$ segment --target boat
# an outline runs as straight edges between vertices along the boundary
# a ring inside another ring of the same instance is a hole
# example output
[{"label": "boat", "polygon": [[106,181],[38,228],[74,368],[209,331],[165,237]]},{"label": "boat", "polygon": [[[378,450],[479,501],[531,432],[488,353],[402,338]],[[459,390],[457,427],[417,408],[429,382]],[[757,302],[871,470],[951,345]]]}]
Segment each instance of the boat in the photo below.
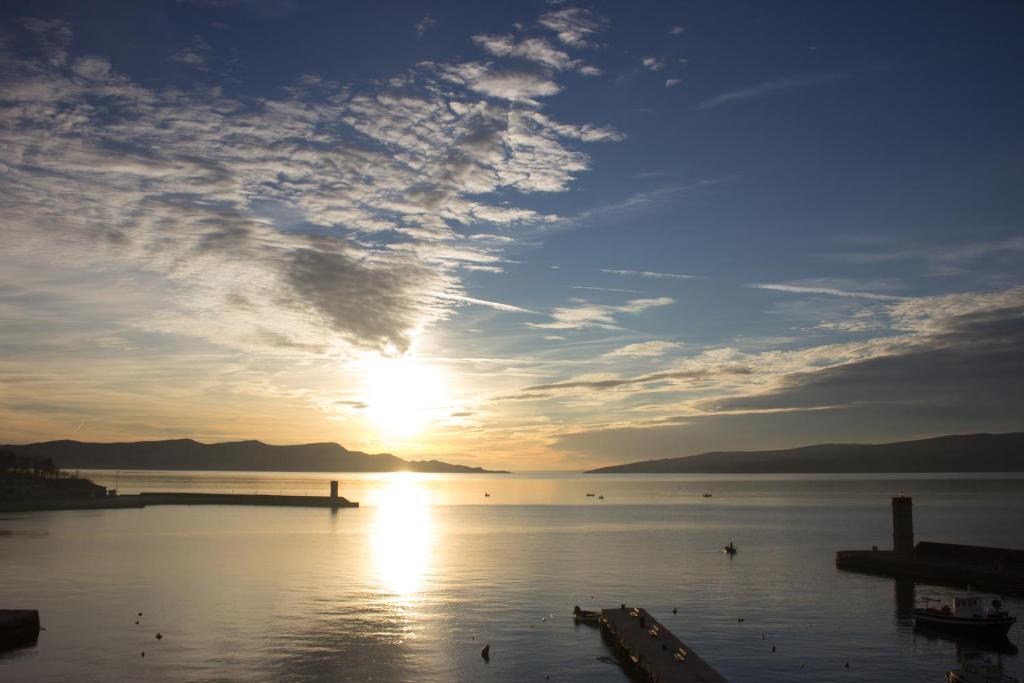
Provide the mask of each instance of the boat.
[{"label": "boat", "polygon": [[585,494],[587,498],[588,497],[595,497],[596,495],[595,493],[589,492]]},{"label": "boat", "polygon": [[600,611],[583,610],[578,605],[574,607],[573,617],[575,622],[587,624],[597,624],[601,616]]},{"label": "boat", "polygon": [[730,543],[722,548],[721,552],[731,556],[737,554],[738,550],[734,545],[734,544],[731,540]]},{"label": "boat", "polygon": [[598,500],[602,500],[604,499],[604,495],[602,494],[597,496]]},{"label": "boat", "polygon": [[704,498],[710,498],[714,495],[709,492],[706,492],[702,494],[703,499]]},{"label": "boat", "polygon": [[930,605],[933,599],[925,598],[926,607],[913,609],[915,627],[925,627],[945,630],[978,637],[1005,637],[1011,626],[1016,622],[1016,618],[1003,609],[1001,601],[992,599],[990,607],[984,607],[982,598],[973,596],[953,597],[952,607],[947,604],[937,608]]},{"label": "boat", "polygon": [[1020,683],[1019,679],[1005,674],[1001,662],[994,662],[981,652],[966,652],[961,655],[961,669],[946,672],[946,683]]}]

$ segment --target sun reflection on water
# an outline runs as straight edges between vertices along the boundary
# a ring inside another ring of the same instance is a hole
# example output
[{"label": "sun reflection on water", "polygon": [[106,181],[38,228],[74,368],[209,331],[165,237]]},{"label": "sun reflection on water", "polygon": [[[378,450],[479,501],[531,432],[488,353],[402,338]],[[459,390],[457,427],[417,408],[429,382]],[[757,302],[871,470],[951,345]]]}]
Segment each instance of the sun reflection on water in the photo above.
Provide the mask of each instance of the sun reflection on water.
[{"label": "sun reflection on water", "polygon": [[375,497],[376,514],[371,537],[374,563],[378,578],[384,589],[404,599],[412,599],[422,590],[424,578],[430,567],[432,548],[435,538],[428,495],[415,476],[408,473],[395,473]]}]

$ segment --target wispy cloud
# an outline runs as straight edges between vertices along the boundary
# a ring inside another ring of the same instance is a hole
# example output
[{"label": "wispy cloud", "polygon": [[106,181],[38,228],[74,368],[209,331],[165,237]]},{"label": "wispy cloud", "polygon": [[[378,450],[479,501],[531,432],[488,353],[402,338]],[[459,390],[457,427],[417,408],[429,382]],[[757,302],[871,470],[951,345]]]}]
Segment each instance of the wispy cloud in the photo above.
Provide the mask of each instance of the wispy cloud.
[{"label": "wispy cloud", "polygon": [[611,274],[626,276],[635,276],[648,278],[661,279],[687,280],[698,279],[704,279],[705,276],[687,274],[654,272],[650,271],[624,270],[601,269],[601,272]]},{"label": "wispy cloud", "polygon": [[418,36],[422,37],[427,32],[436,26],[437,22],[433,17],[427,15],[423,17],[415,24],[414,29]]},{"label": "wispy cloud", "polygon": [[605,354],[606,357],[613,358],[621,357],[630,358],[650,358],[662,356],[672,351],[680,349],[684,346],[680,342],[660,341],[649,341],[626,345]]},{"label": "wispy cloud", "polygon": [[497,310],[507,312],[533,314],[540,314],[535,311],[517,306],[508,304],[459,295],[445,295],[447,299],[488,307]]},{"label": "wispy cloud", "polygon": [[578,48],[590,46],[590,40],[592,36],[604,30],[607,25],[607,20],[587,9],[576,7],[567,7],[548,12],[537,19],[540,25],[556,33],[557,37],[565,44]]},{"label": "wispy cloud", "polygon": [[798,285],[761,283],[749,285],[753,288],[799,294],[825,295],[849,298],[859,298],[883,301],[906,301],[908,297],[899,296],[868,292],[846,290],[827,287],[803,286]]},{"label": "wispy cloud", "polygon": [[571,57],[567,52],[556,47],[543,38],[526,38],[518,41],[512,34],[484,34],[473,36],[473,42],[494,56],[520,58],[556,70],[574,70],[586,75],[593,76],[600,75],[601,69],[585,64],[582,60]]},{"label": "wispy cloud", "polygon": [[701,102],[698,106],[702,109],[708,109],[731,103],[760,98],[799,88],[823,84],[839,80],[841,75],[829,73],[810,76],[797,76],[778,78],[749,87],[726,92]]},{"label": "wispy cloud", "polygon": [[555,308],[551,314],[552,322],[546,323],[527,323],[528,326],[540,329],[578,329],[586,327],[616,327],[616,316],[622,313],[633,314],[641,312],[651,308],[669,305],[675,303],[674,299],[667,297],[632,299],[620,306],[595,304],[585,301],[579,301],[576,306]]},{"label": "wispy cloud", "polygon": [[643,58],[642,63],[644,67],[653,72],[659,71],[665,69],[665,62],[657,57],[650,56]]},{"label": "wispy cloud", "polygon": [[182,47],[169,57],[168,61],[185,65],[197,70],[204,71],[208,70],[208,62],[212,47],[198,35],[194,36],[190,45]]},{"label": "wispy cloud", "polygon": [[572,286],[571,289],[602,291],[637,294],[643,294],[646,293],[640,290],[615,288],[588,286]]}]

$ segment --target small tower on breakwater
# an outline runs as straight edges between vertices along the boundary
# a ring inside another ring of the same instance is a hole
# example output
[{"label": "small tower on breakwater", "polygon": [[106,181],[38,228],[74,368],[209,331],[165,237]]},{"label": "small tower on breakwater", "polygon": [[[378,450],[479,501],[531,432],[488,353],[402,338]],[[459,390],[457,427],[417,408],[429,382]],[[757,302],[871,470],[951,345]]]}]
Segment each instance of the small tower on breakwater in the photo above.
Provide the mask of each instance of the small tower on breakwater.
[{"label": "small tower on breakwater", "polygon": [[893,553],[904,555],[913,555],[914,549],[913,510],[911,497],[900,495],[892,498],[893,532]]},{"label": "small tower on breakwater", "polygon": [[330,496],[333,500],[338,498],[338,480],[330,480]]}]

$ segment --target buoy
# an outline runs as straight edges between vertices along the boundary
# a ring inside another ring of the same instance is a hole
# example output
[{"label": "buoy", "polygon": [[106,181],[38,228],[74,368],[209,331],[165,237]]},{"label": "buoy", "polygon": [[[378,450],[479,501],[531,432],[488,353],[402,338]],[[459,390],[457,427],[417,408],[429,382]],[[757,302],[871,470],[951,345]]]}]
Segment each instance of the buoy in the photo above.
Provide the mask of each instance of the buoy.
[{"label": "buoy", "polygon": [[137,624],[138,626],[139,622],[137,619],[135,622],[136,626]]},{"label": "buoy", "polygon": [[677,614],[678,612],[677,608],[673,608],[672,611],[673,614]]},{"label": "buoy", "polygon": [[766,634],[762,633],[762,640],[765,640],[765,635]]},{"label": "buoy", "polygon": [[145,657],[145,653],[143,650],[141,653],[141,657]]},{"label": "buoy", "polygon": [[850,668],[850,665],[848,661],[844,664],[844,668]]},{"label": "buoy", "polygon": [[142,611],[141,613],[140,611],[137,615],[137,616],[142,617],[143,615]]},{"label": "buoy", "polygon": [[745,621],[745,618],[739,618],[737,619],[738,623],[741,623]]},{"label": "buoy", "polygon": [[155,637],[157,640],[161,640],[163,638],[162,634],[158,632],[155,636]]},{"label": "buoy", "polygon": [[772,645],[771,650],[772,653],[776,652],[776,646],[774,645]]},{"label": "buoy", "polygon": [[485,661],[489,661],[489,657],[490,647],[488,643],[481,649],[481,656]]}]

